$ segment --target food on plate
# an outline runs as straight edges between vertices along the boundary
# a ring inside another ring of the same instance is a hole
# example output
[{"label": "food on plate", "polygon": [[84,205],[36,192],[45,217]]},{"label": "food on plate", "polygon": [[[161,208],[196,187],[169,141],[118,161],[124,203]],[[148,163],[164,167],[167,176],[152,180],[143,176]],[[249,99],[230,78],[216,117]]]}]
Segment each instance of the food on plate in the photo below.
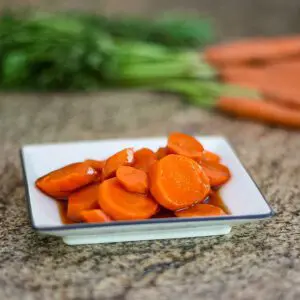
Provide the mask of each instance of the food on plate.
[{"label": "food on plate", "polygon": [[134,167],[143,171],[148,172],[151,166],[156,162],[157,158],[155,153],[150,149],[146,148],[141,148],[143,149],[137,150],[134,154]]},{"label": "food on plate", "polygon": [[134,152],[132,148],[128,148],[118,152],[107,159],[105,164],[103,168],[103,179],[106,179],[115,175],[116,172],[119,167],[128,165],[132,165],[134,161]]},{"label": "food on plate", "polygon": [[69,196],[72,192],[93,182],[98,176],[97,171],[88,164],[78,162],[80,163],[76,163],[70,164],[59,169],[51,172],[40,178],[36,181],[36,186],[42,191],[46,194],[54,198],[59,199],[63,199]]},{"label": "food on plate", "polygon": [[197,139],[186,134],[176,132],[170,134],[167,143],[155,151],[147,148],[136,149],[126,148],[105,159],[88,159],[65,166],[41,177],[36,180],[36,187],[45,194],[63,203],[66,209],[60,210],[63,222],[68,225],[75,222],[96,223],[169,217],[198,217],[221,216],[229,213],[216,191],[230,179],[231,175],[228,167],[223,164],[219,155],[204,148]]},{"label": "food on plate", "polygon": [[148,178],[147,173],[142,170],[137,169],[129,166],[122,166],[117,169],[116,176],[118,180],[126,190],[130,192],[141,193],[147,193],[148,189],[149,189]]}]

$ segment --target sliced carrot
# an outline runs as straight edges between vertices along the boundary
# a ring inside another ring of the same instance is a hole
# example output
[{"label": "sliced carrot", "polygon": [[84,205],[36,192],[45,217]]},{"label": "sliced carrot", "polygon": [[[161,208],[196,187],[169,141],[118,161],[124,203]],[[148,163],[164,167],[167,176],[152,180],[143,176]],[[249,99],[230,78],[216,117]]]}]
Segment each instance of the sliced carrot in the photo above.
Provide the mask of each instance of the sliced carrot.
[{"label": "sliced carrot", "polygon": [[203,160],[199,163],[207,176],[208,176],[210,183],[211,186],[218,186],[223,184],[229,180],[231,176],[228,168],[218,162],[212,161]]},{"label": "sliced carrot", "polygon": [[125,190],[119,182],[117,178],[111,178],[101,183],[99,191],[99,204],[103,211],[109,215],[115,220],[128,220],[147,219],[154,215],[158,209],[158,204],[151,198],[145,194],[131,193]]},{"label": "sliced carrot", "polygon": [[84,162],[88,164],[92,167],[99,172],[100,170],[101,172],[105,164],[105,161],[98,160],[88,159],[84,161]]},{"label": "sliced carrot", "polygon": [[220,156],[210,151],[206,150],[204,150],[202,154],[202,158],[200,159],[208,161],[220,162],[221,159]]},{"label": "sliced carrot", "polygon": [[138,150],[134,153],[134,157],[135,161],[133,166],[138,169],[145,171],[147,173],[152,165],[157,161],[157,159],[155,154],[151,149],[145,148],[141,148],[143,149]]},{"label": "sliced carrot", "polygon": [[91,223],[96,223],[109,222],[113,220],[100,209],[94,209],[92,210],[85,210],[81,212],[81,217],[84,222]]},{"label": "sliced carrot", "polygon": [[198,140],[191,136],[182,133],[174,132],[169,135],[168,142],[168,148],[171,153],[182,155],[193,158],[201,158],[203,150],[204,150],[202,145],[201,144]]},{"label": "sliced carrot", "polygon": [[203,201],[209,193],[210,189],[209,179],[208,178],[198,163],[187,157],[179,155],[171,154],[158,161],[151,169],[149,174],[150,178],[150,189],[152,194],[159,203],[164,207],[170,210],[178,210],[189,206],[195,203]]},{"label": "sliced carrot", "polygon": [[117,169],[121,166],[128,165],[132,165],[134,161],[134,152],[132,148],[127,148],[118,152],[107,159],[103,169],[103,179],[106,179],[115,175]]},{"label": "sliced carrot", "polygon": [[98,175],[96,171],[92,167],[87,164],[83,163],[73,163],[57,170],[51,172],[44,176],[37,179],[35,183],[38,188],[44,193],[57,199],[64,199],[70,195],[74,191],[82,187],[91,183],[96,179]]},{"label": "sliced carrot", "polygon": [[207,204],[197,204],[189,208],[181,210],[175,212],[175,215],[178,217],[197,217],[201,216],[205,217],[212,216],[219,216],[226,215],[226,213],[219,207],[213,205]]},{"label": "sliced carrot", "polygon": [[156,152],[156,156],[158,160],[159,160],[164,157],[168,155],[169,153],[168,148],[166,147],[160,147]]},{"label": "sliced carrot", "polygon": [[291,36],[272,38],[255,38],[242,40],[209,47],[205,50],[204,57],[212,64],[218,66],[234,65],[238,64],[256,62],[270,62],[298,55],[300,51],[300,35]]},{"label": "sliced carrot", "polygon": [[117,169],[116,176],[119,181],[126,190],[130,192],[142,193],[146,193],[147,192],[149,188],[148,183],[148,178],[146,173],[142,170],[137,169],[129,166],[122,166]]},{"label": "sliced carrot", "polygon": [[85,187],[71,194],[68,199],[68,202],[67,217],[72,220],[78,222],[82,220],[81,217],[81,212],[85,210],[89,210],[94,209],[99,207],[98,202],[98,196],[99,184],[96,184],[96,183]]}]

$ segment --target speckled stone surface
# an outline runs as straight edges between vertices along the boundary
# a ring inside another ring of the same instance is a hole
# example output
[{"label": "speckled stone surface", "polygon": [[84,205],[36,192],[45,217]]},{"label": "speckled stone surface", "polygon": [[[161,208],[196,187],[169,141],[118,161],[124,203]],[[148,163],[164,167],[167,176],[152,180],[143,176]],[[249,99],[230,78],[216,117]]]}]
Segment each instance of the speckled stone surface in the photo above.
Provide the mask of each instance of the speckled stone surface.
[{"label": "speckled stone surface", "polygon": [[[173,96],[120,92],[84,95],[0,95],[0,280],[0,299],[75,299],[154,300],[183,299],[242,299],[285,300],[300,299],[300,133],[267,127],[249,122],[239,121],[184,105]],[[55,142],[123,136],[148,136],[163,135],[172,130],[179,130],[194,134],[221,134],[230,139],[240,156],[276,212],[276,217],[267,221],[235,227],[229,236],[203,238],[82,246],[67,246],[59,238],[38,236],[31,228],[28,219],[18,153],[20,145],[27,143]]]}]

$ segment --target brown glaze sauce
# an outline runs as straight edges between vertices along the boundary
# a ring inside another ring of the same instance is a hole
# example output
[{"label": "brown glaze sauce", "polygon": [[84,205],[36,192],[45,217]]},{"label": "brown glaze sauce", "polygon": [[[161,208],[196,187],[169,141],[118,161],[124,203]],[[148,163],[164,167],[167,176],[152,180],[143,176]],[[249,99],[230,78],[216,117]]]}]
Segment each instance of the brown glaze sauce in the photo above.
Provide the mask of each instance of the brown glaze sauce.
[{"label": "brown glaze sauce", "polygon": [[[203,202],[205,203],[217,206],[224,210],[225,214],[230,214],[230,213],[227,207],[223,201],[220,195],[219,191],[212,191],[211,195]],[[58,206],[60,217],[63,224],[74,224],[77,223],[71,220],[67,217],[67,201],[56,201]],[[176,217],[174,213],[174,212],[171,211],[164,208],[162,208],[151,218],[169,218]]]}]

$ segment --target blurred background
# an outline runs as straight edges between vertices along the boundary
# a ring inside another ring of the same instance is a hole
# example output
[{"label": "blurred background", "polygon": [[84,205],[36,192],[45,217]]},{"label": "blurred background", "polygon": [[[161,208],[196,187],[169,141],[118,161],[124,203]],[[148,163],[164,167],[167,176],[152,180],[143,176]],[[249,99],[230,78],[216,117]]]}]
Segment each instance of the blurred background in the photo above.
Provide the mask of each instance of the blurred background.
[{"label": "blurred background", "polygon": [[253,0],[249,1],[243,0],[174,0],[128,0],[124,1],[112,0],[88,0],[84,1],[68,0],[63,1],[55,0],[50,1],[46,0],[2,0],[0,4],[0,8],[17,8],[30,6],[42,10],[53,11],[73,9],[103,13],[108,14],[136,14],[147,17],[156,15],[160,13],[168,11],[193,12],[199,12],[214,19],[218,33],[222,39],[246,36],[265,35],[274,35],[299,32],[300,28],[299,20],[300,8],[300,2],[296,0],[290,0],[286,1],[278,0]]}]

